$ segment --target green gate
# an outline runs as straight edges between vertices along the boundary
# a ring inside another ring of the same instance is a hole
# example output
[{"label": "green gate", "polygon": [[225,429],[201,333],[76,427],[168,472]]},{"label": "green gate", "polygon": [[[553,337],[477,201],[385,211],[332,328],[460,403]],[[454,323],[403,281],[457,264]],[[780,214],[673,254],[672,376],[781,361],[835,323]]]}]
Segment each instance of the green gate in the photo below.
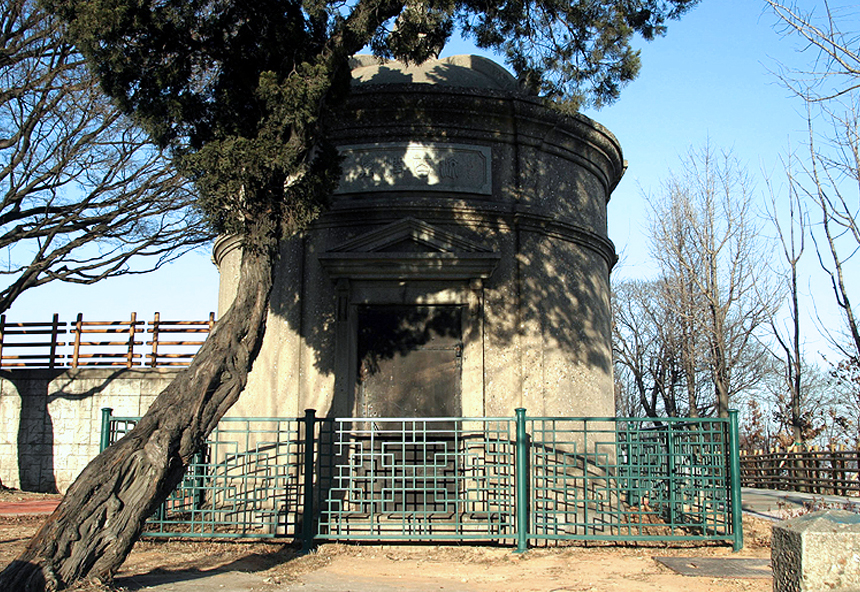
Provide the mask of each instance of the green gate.
[{"label": "green gate", "polygon": [[375,539],[380,540],[512,540],[516,535],[515,514],[514,461],[516,446],[513,421],[508,418],[442,418],[374,419],[349,418],[331,420],[331,441],[321,447],[321,505],[317,512],[316,538],[331,540]]},{"label": "green gate", "polygon": [[[568,540],[639,541],[727,541],[738,550],[742,545],[736,411],[728,419],[527,417],[523,409],[514,418],[316,418],[311,410],[304,418],[224,418],[189,467],[185,479],[149,521],[146,532],[149,536],[226,537],[236,538],[287,537],[301,541],[305,549],[322,540],[489,541],[513,545],[521,552],[531,545]],[[115,417],[106,408],[103,418],[103,446],[116,440],[133,427],[137,418]]]}]

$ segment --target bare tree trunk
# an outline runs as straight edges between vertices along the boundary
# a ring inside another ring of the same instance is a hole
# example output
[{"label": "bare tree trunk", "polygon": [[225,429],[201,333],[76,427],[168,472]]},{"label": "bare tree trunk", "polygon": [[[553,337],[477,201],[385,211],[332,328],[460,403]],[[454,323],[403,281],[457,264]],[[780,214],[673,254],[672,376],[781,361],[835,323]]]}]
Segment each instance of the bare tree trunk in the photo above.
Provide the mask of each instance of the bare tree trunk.
[{"label": "bare tree trunk", "polygon": [[[857,194],[852,192],[860,179],[860,141],[857,131],[860,120],[860,83],[860,53],[857,49],[853,15],[841,13],[824,2],[822,11],[814,13],[798,10],[793,2],[766,0],[767,4],[784,26],[784,35],[795,37],[803,43],[803,51],[811,52],[810,67],[794,71],[788,70],[780,76],[781,82],[806,103],[809,158],[804,180],[789,174],[792,190],[807,196],[819,211],[826,246],[816,242],[816,233],[811,232],[821,266],[830,277],[836,302],[844,314],[844,335],[824,331],[832,343],[846,358],[860,358],[860,320],[856,317],[845,275],[851,275],[849,264],[860,244],[860,226],[857,215]],[[813,124],[822,120],[830,129],[823,134],[823,141],[813,129]]]},{"label": "bare tree trunk", "polygon": [[682,312],[679,316],[681,324],[681,360],[687,397],[688,409],[688,416],[697,419],[700,415],[698,401],[697,352],[698,348],[693,319],[696,308],[695,297],[691,283],[685,279],[680,282],[680,291],[677,296],[681,302]]},{"label": "bare tree trunk", "polygon": [[785,274],[785,289],[788,295],[788,317],[781,325],[773,314],[768,321],[778,348],[773,348],[772,352],[781,362],[787,392],[789,396],[788,408],[784,414],[788,421],[793,443],[798,444],[805,440],[807,430],[811,425],[806,418],[807,412],[803,382],[805,371],[802,361],[801,334],[801,324],[799,302],[799,262],[804,253],[807,233],[807,215],[797,190],[796,178],[792,169],[793,155],[790,155],[785,168],[787,178],[789,182],[788,207],[788,218],[784,223],[778,214],[778,200],[775,191],[768,181],[771,197],[769,215],[777,231],[777,235],[787,270]]},{"label": "bare tree trunk", "polygon": [[93,460],[70,487],[62,502],[29,543],[25,551],[0,574],[0,590],[25,592],[61,589],[80,579],[110,580],[124,560],[141,533],[145,521],[181,481],[187,465],[203,442],[245,387],[248,373],[262,341],[272,283],[274,256],[277,241],[271,233],[260,227],[260,235],[252,243],[259,247],[244,249],[238,293],[233,305],[220,320],[189,368],[182,372],[156,399],[146,414],[132,431]]}]

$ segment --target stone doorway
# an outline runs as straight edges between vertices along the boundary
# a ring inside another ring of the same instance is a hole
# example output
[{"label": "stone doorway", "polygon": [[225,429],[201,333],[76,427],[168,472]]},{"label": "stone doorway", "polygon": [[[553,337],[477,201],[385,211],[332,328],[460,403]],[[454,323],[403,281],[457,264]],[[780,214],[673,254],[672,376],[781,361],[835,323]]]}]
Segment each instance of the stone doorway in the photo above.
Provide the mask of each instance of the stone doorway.
[{"label": "stone doorway", "polygon": [[357,375],[356,379],[357,411],[360,417],[456,417],[462,415],[461,392],[462,354],[463,350],[462,306],[450,305],[424,306],[390,305],[365,305],[357,307]]}]

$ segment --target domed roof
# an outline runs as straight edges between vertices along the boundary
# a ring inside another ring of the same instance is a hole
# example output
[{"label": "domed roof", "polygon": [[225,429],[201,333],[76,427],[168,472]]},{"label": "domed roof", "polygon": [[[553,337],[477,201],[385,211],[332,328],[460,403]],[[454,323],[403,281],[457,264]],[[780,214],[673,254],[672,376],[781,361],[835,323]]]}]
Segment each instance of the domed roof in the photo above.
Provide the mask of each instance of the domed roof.
[{"label": "domed roof", "polygon": [[353,85],[376,84],[429,84],[453,87],[500,90],[512,92],[523,92],[517,81],[505,68],[490,60],[476,55],[460,55],[437,59],[431,59],[419,65],[390,60],[381,59],[370,55],[356,55],[351,60]]}]

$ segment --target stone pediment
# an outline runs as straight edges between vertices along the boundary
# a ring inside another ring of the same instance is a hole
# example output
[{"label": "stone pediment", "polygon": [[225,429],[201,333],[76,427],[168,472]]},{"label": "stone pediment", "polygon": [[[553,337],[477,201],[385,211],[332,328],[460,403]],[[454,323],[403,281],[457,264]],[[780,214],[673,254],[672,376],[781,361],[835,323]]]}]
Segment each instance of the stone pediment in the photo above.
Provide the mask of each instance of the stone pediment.
[{"label": "stone pediment", "polygon": [[425,280],[455,279],[464,280],[489,278],[501,258],[498,254],[457,235],[413,218],[407,218],[341,244],[319,256],[319,260],[332,279],[399,279]]}]

